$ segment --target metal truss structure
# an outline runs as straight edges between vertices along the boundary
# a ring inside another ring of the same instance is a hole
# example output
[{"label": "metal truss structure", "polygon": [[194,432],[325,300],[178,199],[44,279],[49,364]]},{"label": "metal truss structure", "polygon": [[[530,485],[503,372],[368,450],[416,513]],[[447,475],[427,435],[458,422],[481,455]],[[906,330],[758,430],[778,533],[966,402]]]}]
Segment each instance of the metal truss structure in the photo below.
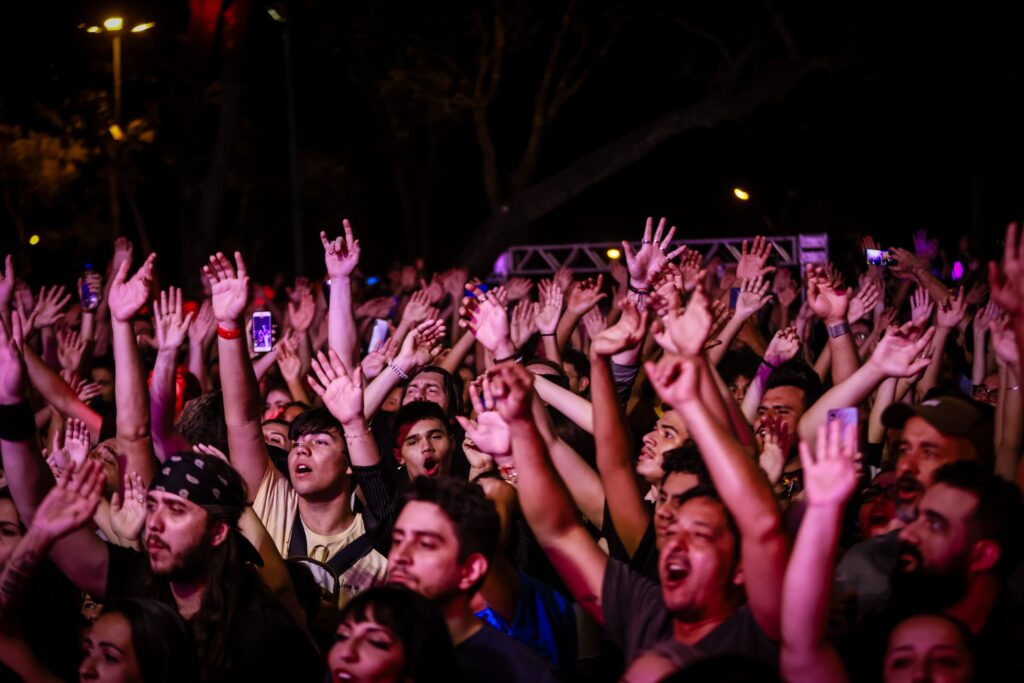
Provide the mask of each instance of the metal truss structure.
[{"label": "metal truss structure", "polygon": [[[587,243],[515,246],[502,253],[496,261],[492,278],[502,280],[512,277],[537,277],[552,276],[560,267],[568,267],[578,274],[595,274],[607,272],[610,260],[609,250],[621,250],[621,244],[609,242]],[[828,261],[828,234],[821,233],[771,237],[767,238],[775,253],[771,263],[786,266],[801,266],[808,263],[824,263]],[[753,238],[748,236],[678,240],[673,242],[670,249],[683,244],[700,252],[706,262],[717,256],[727,263],[735,263],[740,259],[742,242]],[[638,240],[630,243],[635,252],[641,247]]]}]

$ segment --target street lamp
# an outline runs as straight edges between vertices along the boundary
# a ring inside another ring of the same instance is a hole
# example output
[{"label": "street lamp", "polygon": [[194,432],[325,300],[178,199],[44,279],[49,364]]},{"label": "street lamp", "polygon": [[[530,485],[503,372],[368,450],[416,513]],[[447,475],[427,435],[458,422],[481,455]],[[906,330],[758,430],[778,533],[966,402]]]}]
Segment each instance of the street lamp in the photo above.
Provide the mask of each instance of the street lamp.
[{"label": "street lamp", "polygon": [[[80,24],[79,27],[92,34],[97,34],[105,32],[111,34],[112,44],[112,67],[114,83],[113,91],[114,109],[114,125],[120,126],[122,115],[122,74],[121,38],[125,25],[125,18],[118,16],[113,16],[105,19],[101,25],[88,25]],[[155,27],[155,22],[141,22],[136,24],[130,29],[130,33],[140,33]]]},{"label": "street lamp", "polygon": [[732,190],[735,197],[741,201],[748,201],[750,198],[750,194],[741,188],[736,187]]}]

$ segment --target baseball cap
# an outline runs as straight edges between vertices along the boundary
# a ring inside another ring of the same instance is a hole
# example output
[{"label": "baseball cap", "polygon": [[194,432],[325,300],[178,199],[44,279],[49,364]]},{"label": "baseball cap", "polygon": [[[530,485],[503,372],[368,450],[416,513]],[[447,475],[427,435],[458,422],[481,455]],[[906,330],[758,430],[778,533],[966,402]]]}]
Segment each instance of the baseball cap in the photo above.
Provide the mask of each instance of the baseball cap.
[{"label": "baseball cap", "polygon": [[978,461],[990,465],[994,455],[994,425],[990,415],[975,401],[954,396],[938,396],[926,400],[915,406],[902,403],[891,404],[883,413],[882,422],[887,427],[901,429],[911,417],[919,417],[940,432],[949,436],[964,438],[974,447]]}]

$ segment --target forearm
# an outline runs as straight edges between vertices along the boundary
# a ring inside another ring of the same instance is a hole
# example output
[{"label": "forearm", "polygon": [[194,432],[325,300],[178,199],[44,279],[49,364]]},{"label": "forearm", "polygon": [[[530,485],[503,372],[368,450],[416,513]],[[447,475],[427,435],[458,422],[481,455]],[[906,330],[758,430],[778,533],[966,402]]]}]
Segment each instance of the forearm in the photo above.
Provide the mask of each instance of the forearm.
[{"label": "forearm", "polygon": [[[249,491],[249,496],[254,496],[270,463],[261,428],[260,397],[256,375],[248,358],[246,344],[242,338],[228,339],[218,335],[218,344],[224,412],[231,464],[239,471]],[[239,322],[234,322],[234,328],[239,329]]]},{"label": "forearm", "polygon": [[566,311],[560,319],[556,331],[556,340],[558,348],[560,352],[564,351],[567,347],[572,335],[578,324],[582,316],[577,314]]},{"label": "forearm", "polygon": [[209,390],[210,384],[207,369],[205,354],[205,348],[201,342],[194,343],[190,341],[188,359],[188,368],[190,373],[196,377],[199,382],[201,388],[204,392]]},{"label": "forearm", "polygon": [[787,606],[782,618],[781,670],[786,680],[801,683],[805,681],[847,681],[845,669],[828,641],[826,627],[831,604],[830,595],[832,577],[842,513],[840,505],[818,506],[810,505],[801,524],[783,584],[782,602]]},{"label": "forearm", "polygon": [[922,396],[935,386],[936,386],[941,369],[944,355],[943,350],[950,332],[949,328],[941,327],[937,327],[934,337],[933,344],[934,352],[927,368],[918,385],[919,391]]},{"label": "forearm", "polygon": [[988,333],[982,331],[980,332],[975,330],[973,336],[972,379],[972,385],[982,385],[987,374],[986,338]]},{"label": "forearm", "polygon": [[278,350],[276,346],[270,351],[263,354],[254,360],[250,362],[257,384],[276,363]]},{"label": "forearm", "polygon": [[817,358],[814,363],[814,370],[820,379],[824,382],[832,364],[832,350],[830,345],[826,344]]},{"label": "forearm", "polygon": [[0,624],[12,625],[12,617],[16,612],[19,600],[40,563],[46,558],[53,544],[52,540],[30,527],[7,560],[0,578]]},{"label": "forearm", "polygon": [[860,365],[860,361],[852,335],[847,333],[836,337],[830,337],[829,344],[832,359],[831,366],[833,385],[838,385],[854,374]]},{"label": "forearm", "polygon": [[651,519],[650,513],[643,500],[642,494],[638,487],[630,454],[631,445],[624,413],[618,400],[608,359],[595,353],[591,353],[591,393],[597,468],[605,491],[612,491],[616,494],[606,498],[612,522],[628,553],[632,555],[637,549]]},{"label": "forearm", "polygon": [[350,464],[354,466],[368,467],[380,463],[381,459],[377,444],[365,418],[361,417],[345,422],[342,426],[347,448]]},{"label": "forearm", "polygon": [[926,288],[931,298],[938,307],[950,297],[950,292],[941,281],[935,278],[927,269],[923,268],[915,272],[915,277],[920,285]]},{"label": "forearm", "polygon": [[841,384],[834,386],[809,408],[799,421],[798,432],[800,439],[814,445],[818,428],[825,423],[829,409],[858,406],[886,379],[869,361]]},{"label": "forearm", "polygon": [[741,318],[734,314],[716,337],[721,343],[707,352],[709,364],[716,366],[720,363],[725,354],[729,349],[733,341],[746,321],[746,317]]},{"label": "forearm", "polygon": [[98,442],[102,423],[102,417],[78,398],[70,386],[39,357],[29,346],[25,344],[23,351],[28,375],[31,382],[50,405],[63,415],[80,419],[87,425],[92,443]]},{"label": "forearm", "polygon": [[528,420],[514,420],[509,424],[512,450],[516,465],[520,507],[538,541],[543,547],[556,543],[558,538],[581,526],[564,484],[555,471],[550,459],[545,452],[543,442],[533,422]]},{"label": "forearm", "polygon": [[1019,366],[1007,365],[1006,384],[1000,386],[1000,397],[1004,402],[1004,412],[1001,427],[1001,434],[996,453],[995,473],[1009,481],[1015,481],[1024,433],[1024,419],[1020,385],[1020,375]]},{"label": "forearm", "polygon": [[158,353],[153,368],[149,391],[150,395],[150,412],[153,444],[157,459],[162,463],[169,455],[182,450],[190,450],[191,446],[177,431],[174,425],[176,398],[176,368],[175,363],[176,349],[161,349]]},{"label": "forearm", "polygon": [[898,379],[890,377],[884,380],[879,387],[869,415],[868,428],[868,444],[878,444],[883,442],[887,429],[883,423],[881,417],[887,407],[895,402],[895,397]]},{"label": "forearm", "polygon": [[451,374],[456,374],[466,357],[472,349],[475,343],[475,337],[470,333],[466,333],[459,337],[455,342],[440,366]]},{"label": "forearm", "polygon": [[582,429],[590,434],[594,434],[594,425],[593,408],[590,402],[574,393],[557,385],[538,374],[535,378],[535,387],[539,395],[546,403],[560,412]]},{"label": "forearm", "polygon": [[561,349],[557,341],[557,332],[553,334],[542,334],[541,338],[544,355],[546,359],[561,366],[562,362],[562,356]]},{"label": "forearm", "polygon": [[708,371],[715,384],[719,398],[727,416],[725,424],[731,427],[738,440],[745,449],[752,453],[756,451],[757,443],[752,426],[753,420],[747,420],[740,407],[736,402],[726,383],[719,374],[716,368],[708,363]]},{"label": "forearm", "polygon": [[[403,380],[391,366],[385,366],[381,372],[366,386],[363,395],[364,416],[368,419],[372,419],[376,414],[392,390]],[[412,363],[402,358],[395,358],[393,364],[408,375],[412,367]]]},{"label": "forearm", "polygon": [[763,360],[757,370],[748,387],[741,406],[741,411],[744,417],[749,424],[753,424],[757,416],[757,412],[765,392],[768,379],[775,368]]},{"label": "forearm", "polygon": [[138,472],[147,485],[152,479],[157,469],[152,447],[149,410],[145,379],[134,332],[129,322],[113,321],[113,345],[114,349],[116,421],[118,448],[127,458],[127,470]]},{"label": "forearm", "polygon": [[299,377],[288,377],[286,383],[290,395],[293,401],[303,403],[308,405],[310,403],[308,394],[306,390],[305,386]]},{"label": "forearm", "polygon": [[351,371],[358,364],[357,339],[357,329],[353,312],[351,292],[351,282],[349,277],[331,278],[330,301],[328,311],[328,346],[337,353],[347,370]]}]

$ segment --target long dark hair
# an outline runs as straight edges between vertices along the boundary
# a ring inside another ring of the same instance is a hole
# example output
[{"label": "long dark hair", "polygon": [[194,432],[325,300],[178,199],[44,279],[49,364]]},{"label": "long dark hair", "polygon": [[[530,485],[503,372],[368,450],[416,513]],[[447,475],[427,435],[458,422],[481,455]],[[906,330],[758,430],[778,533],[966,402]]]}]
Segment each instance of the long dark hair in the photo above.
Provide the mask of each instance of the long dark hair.
[{"label": "long dark hair", "polygon": [[160,601],[149,599],[124,598],[110,601],[104,607],[103,614],[120,614],[129,622],[133,647],[145,683],[170,683],[178,681],[196,681],[198,674],[198,666],[194,644],[184,621],[175,609]]},{"label": "long dark hair", "polygon": [[431,681],[458,681],[454,650],[447,626],[434,605],[425,597],[403,586],[386,585],[377,587],[361,593],[351,600],[339,614],[339,624],[349,620],[359,623],[372,621],[390,630],[401,640],[404,649],[403,678],[411,678],[414,682]]}]

